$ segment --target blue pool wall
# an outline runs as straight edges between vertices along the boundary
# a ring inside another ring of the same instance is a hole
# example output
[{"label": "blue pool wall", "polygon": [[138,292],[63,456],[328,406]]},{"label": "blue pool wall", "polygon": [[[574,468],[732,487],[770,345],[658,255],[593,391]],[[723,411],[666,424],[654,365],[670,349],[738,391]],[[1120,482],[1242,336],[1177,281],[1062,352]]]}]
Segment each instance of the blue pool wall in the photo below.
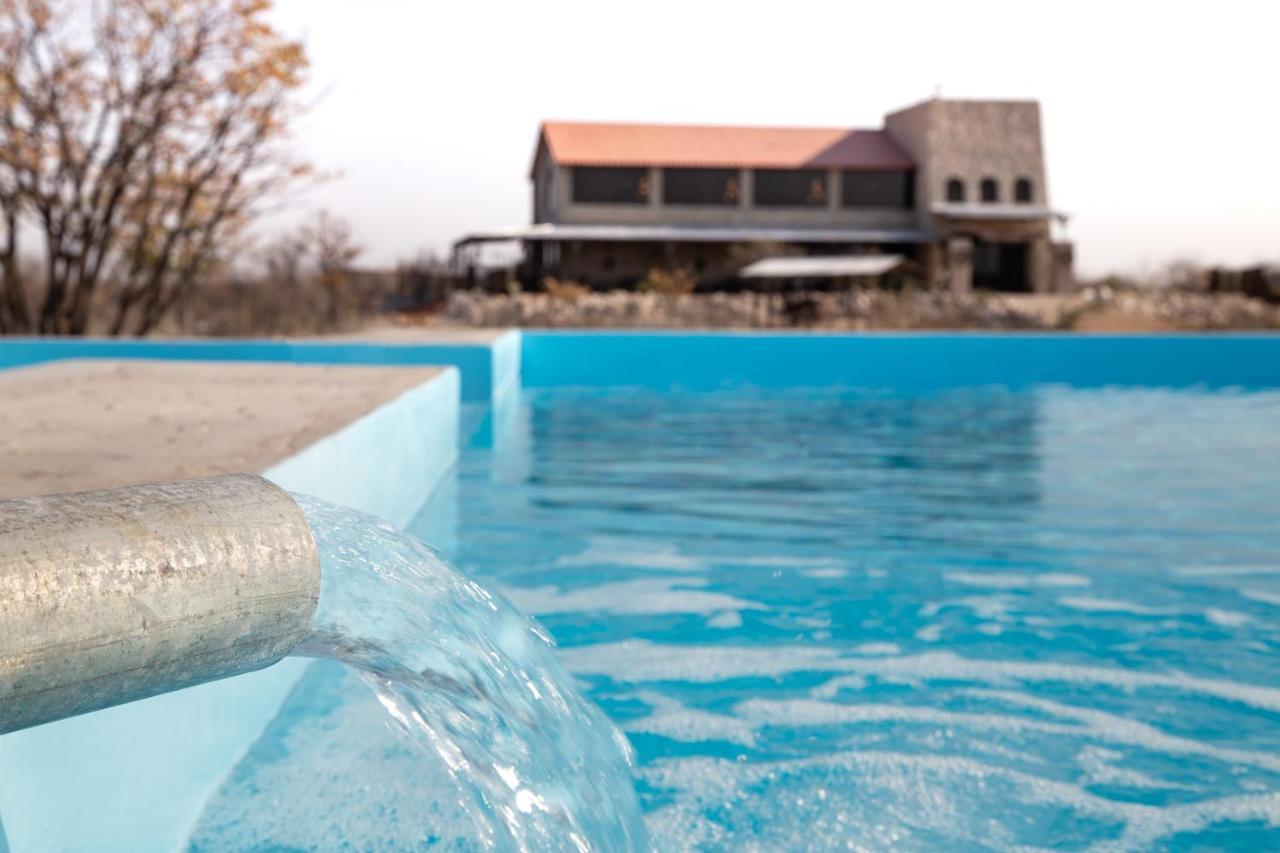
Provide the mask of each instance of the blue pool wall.
[{"label": "blue pool wall", "polygon": [[699,391],[738,386],[770,388],[835,386],[911,393],[965,386],[998,385],[1017,388],[1038,384],[1067,384],[1078,387],[1125,386],[1280,387],[1280,336],[1269,334],[1104,335],[923,333],[883,334],[524,332],[522,381],[525,388],[568,386],[631,386],[662,390],[681,389]]},{"label": "blue pool wall", "polygon": [[[267,669],[14,733],[0,737],[0,814],[13,853],[56,850],[161,851],[180,849],[209,797],[274,717],[311,660],[290,657]],[[290,491],[306,493],[405,524],[457,460],[461,378],[458,368],[451,368],[263,473]]]},{"label": "blue pool wall", "polygon": [[[1280,335],[1061,336],[1057,335],[907,334],[844,335],[572,332],[508,332],[487,343],[430,344],[298,343],[283,341],[133,341],[0,339],[0,369],[68,358],[107,358],[371,365],[451,365],[452,369],[265,472],[284,487],[378,514],[403,527],[438,482],[447,483],[461,441],[490,441],[513,410],[520,387],[607,386],[702,390],[746,385],[769,388],[837,386],[911,392],[975,385],[1025,386],[1035,384],[1245,387],[1280,387]],[[270,721],[310,662],[291,658],[267,670],[0,737],[0,817],[11,850],[168,850],[180,848],[206,801]]]}]

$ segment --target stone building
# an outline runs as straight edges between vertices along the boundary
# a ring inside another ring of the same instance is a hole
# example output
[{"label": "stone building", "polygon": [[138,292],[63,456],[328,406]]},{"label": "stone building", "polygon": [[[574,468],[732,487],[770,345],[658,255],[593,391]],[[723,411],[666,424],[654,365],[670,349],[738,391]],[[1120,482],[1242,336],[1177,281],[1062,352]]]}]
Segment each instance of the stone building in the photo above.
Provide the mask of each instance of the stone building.
[{"label": "stone building", "polygon": [[454,245],[463,262],[477,247],[495,241],[518,241],[523,248],[518,277],[532,287],[548,275],[604,288],[633,285],[653,268],[690,270],[704,288],[757,287],[788,280],[813,287],[896,274],[954,290],[1055,291],[1071,283],[1072,246],[1054,239],[1054,226],[1066,218],[1050,209],[1038,103],[1033,101],[977,101],[934,98],[887,115],[881,129],[694,126],[547,122],[540,129],[530,175],[533,183],[532,224],[467,235]]}]

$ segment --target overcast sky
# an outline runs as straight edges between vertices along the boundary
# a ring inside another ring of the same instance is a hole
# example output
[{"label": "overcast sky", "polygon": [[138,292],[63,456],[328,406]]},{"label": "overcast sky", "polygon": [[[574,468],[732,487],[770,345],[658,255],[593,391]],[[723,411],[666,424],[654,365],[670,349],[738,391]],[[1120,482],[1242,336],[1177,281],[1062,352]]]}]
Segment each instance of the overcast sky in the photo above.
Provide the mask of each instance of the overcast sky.
[{"label": "overcast sky", "polygon": [[277,0],[280,28],[304,39],[312,59],[315,108],[298,129],[298,143],[318,166],[341,175],[306,197],[303,206],[328,208],[351,220],[366,250],[365,264],[388,264],[430,248],[442,251],[467,230],[526,223],[530,216],[529,164],[540,119],[565,119],[877,127],[884,113],[927,97],[940,86],[944,96],[1037,98],[1042,101],[1051,203],[1073,216],[1067,233],[1077,246],[1077,267],[1083,274],[1151,269],[1173,258],[1235,264],[1280,259],[1280,4],[1271,0],[1199,2],[853,2],[604,2],[424,2],[417,0]]}]

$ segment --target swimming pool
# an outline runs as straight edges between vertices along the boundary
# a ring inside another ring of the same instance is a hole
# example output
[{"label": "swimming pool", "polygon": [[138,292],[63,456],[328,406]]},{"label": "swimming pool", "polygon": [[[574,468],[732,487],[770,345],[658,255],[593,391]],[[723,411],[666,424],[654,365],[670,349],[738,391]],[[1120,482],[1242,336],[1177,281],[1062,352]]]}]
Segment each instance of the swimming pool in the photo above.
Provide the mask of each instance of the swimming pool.
[{"label": "swimming pool", "polygon": [[[459,465],[409,526],[466,570],[538,616],[559,641],[562,661],[629,736],[638,753],[637,780],[656,848],[1112,847],[1116,848],[1273,847],[1280,841],[1280,386],[1276,338],[1053,338],[542,335],[523,341],[523,385],[495,403],[472,402]],[[356,847],[465,846],[447,801],[431,800],[432,774],[376,723],[380,710],[365,690],[338,667],[313,665],[260,741],[211,800],[192,837],[196,847],[313,845],[344,836]]]},{"label": "swimming pool", "polygon": [[458,533],[449,556],[541,619],[560,642],[562,659],[631,738],[641,758],[638,777],[656,847],[710,846],[736,848],[1007,846],[1271,846],[1280,840],[1280,523],[1280,392],[1076,388],[1055,386],[1016,391],[993,387],[914,394],[838,390],[660,393],[635,389],[545,389],[525,395],[505,443],[463,452],[458,487]]}]

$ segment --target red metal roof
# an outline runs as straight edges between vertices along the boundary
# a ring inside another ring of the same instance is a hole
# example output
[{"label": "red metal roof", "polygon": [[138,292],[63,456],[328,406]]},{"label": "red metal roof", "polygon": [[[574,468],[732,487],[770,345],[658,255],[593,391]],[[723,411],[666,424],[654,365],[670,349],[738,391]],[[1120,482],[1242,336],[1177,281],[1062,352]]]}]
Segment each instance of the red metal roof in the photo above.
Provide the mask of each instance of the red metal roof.
[{"label": "red metal roof", "polygon": [[885,131],[876,129],[711,126],[564,122],[545,122],[541,133],[555,162],[570,166],[659,166],[663,167],[909,169],[915,164]]}]

